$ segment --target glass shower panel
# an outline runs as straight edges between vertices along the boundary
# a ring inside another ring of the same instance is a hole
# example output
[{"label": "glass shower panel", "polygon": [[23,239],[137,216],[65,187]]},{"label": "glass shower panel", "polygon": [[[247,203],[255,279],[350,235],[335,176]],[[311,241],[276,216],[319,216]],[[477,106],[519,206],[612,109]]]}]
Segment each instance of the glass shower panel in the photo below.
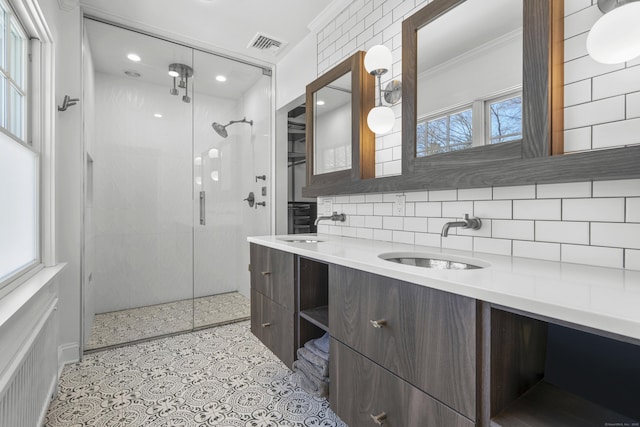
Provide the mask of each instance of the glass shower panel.
[{"label": "glass shower panel", "polygon": [[[249,318],[249,247],[246,236],[270,234],[270,207],[267,201],[270,178],[271,77],[264,74],[262,68],[201,52],[194,51],[194,67],[197,71],[194,81],[194,184],[194,324],[196,328]],[[250,207],[245,199],[252,192],[257,203]]]},{"label": "glass shower panel", "polygon": [[193,329],[193,191],[194,185],[193,136],[192,49],[86,18],[85,61],[85,100],[89,92],[96,102],[85,106],[85,116],[90,118],[94,128],[92,134],[85,136],[87,156],[92,159],[91,206],[85,206],[85,248],[95,253],[85,265],[89,279],[85,281],[85,310],[93,309],[95,313],[85,313],[85,325],[91,332],[85,344],[87,350]]}]

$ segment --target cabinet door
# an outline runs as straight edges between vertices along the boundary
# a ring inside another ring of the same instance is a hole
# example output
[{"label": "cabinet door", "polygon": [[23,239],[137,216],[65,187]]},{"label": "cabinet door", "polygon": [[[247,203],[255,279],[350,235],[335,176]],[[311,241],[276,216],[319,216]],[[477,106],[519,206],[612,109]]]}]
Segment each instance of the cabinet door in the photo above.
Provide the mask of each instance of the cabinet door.
[{"label": "cabinet door", "polygon": [[251,278],[251,285],[254,289],[276,302],[293,311],[295,298],[294,273],[294,255],[289,253],[251,243],[250,248]]},{"label": "cabinet door", "polygon": [[295,349],[294,344],[294,313],[282,306],[274,302],[260,293],[252,289],[251,294],[251,332],[261,341],[284,363],[291,368],[294,360]]},{"label": "cabinet door", "polygon": [[347,424],[351,427],[365,426],[369,427],[377,425],[372,417],[384,413],[386,417],[382,422],[385,427],[473,427],[474,423],[371,361],[337,341],[332,339],[330,350],[330,375],[331,381],[330,404],[335,413]]},{"label": "cabinet door", "polygon": [[329,275],[329,322],[331,335],[422,390],[471,419],[476,419],[476,302],[472,299],[340,266],[331,265]]}]

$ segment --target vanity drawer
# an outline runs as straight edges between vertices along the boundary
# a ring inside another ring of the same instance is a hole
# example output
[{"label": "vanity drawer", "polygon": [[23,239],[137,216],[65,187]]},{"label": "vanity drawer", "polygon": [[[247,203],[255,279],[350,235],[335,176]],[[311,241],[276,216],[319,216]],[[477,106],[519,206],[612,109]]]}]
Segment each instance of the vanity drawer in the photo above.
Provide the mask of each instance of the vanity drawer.
[{"label": "vanity drawer", "polygon": [[295,349],[294,344],[294,313],[282,306],[276,303],[253,289],[251,291],[251,332],[266,346],[284,363],[291,368],[294,360]]},{"label": "vanity drawer", "polygon": [[329,272],[329,320],[331,336],[342,342],[469,418],[476,420],[476,300],[340,266],[331,265]]},{"label": "vanity drawer", "polygon": [[473,427],[474,423],[376,364],[336,340],[332,340],[330,348],[330,376],[331,380],[330,403],[332,410],[350,427],[366,426],[371,427],[378,425],[371,415],[387,414],[382,425],[389,427]]},{"label": "vanity drawer", "polygon": [[294,255],[290,253],[269,248],[252,243],[250,245],[251,285],[254,289],[276,302],[293,311],[295,298],[294,273]]}]

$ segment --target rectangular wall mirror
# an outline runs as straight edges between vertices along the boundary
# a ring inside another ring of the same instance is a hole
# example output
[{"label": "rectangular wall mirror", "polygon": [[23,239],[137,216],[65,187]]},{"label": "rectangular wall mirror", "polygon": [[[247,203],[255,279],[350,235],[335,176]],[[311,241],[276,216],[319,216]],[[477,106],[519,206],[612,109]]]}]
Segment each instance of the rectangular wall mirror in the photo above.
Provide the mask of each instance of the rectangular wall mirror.
[{"label": "rectangular wall mirror", "polygon": [[[415,173],[423,175],[425,180],[442,188],[455,175],[459,179],[461,167],[472,175],[474,168],[562,153],[562,29],[553,31],[553,22],[563,22],[562,9],[557,0],[434,0],[403,22],[403,175]],[[469,185],[459,181],[455,185]]]},{"label": "rectangular wall mirror", "polygon": [[309,84],[306,89],[306,132],[307,186],[320,185],[344,185],[344,183],[375,176],[375,137],[366,124],[366,114],[374,105],[374,78],[364,70],[364,52],[359,51]]},{"label": "rectangular wall mirror", "polygon": [[[417,97],[416,156],[421,157],[522,139],[522,37],[523,7],[522,0],[468,0],[417,30]],[[461,31],[451,31],[457,28]]]}]

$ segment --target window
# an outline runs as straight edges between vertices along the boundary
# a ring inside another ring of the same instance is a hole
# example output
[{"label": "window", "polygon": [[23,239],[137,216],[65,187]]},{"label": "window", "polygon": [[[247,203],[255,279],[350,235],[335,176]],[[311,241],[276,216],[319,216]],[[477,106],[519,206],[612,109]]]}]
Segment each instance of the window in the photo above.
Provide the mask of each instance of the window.
[{"label": "window", "polygon": [[0,288],[19,274],[39,262],[39,162],[38,153],[27,140],[27,132],[28,56],[28,37],[12,10],[6,2],[0,0]]},{"label": "window", "polygon": [[522,140],[522,97],[520,93],[516,94],[512,93],[505,96],[481,99],[453,110],[446,111],[419,119],[417,124],[416,157],[422,157],[434,154],[456,151],[480,145]]}]

